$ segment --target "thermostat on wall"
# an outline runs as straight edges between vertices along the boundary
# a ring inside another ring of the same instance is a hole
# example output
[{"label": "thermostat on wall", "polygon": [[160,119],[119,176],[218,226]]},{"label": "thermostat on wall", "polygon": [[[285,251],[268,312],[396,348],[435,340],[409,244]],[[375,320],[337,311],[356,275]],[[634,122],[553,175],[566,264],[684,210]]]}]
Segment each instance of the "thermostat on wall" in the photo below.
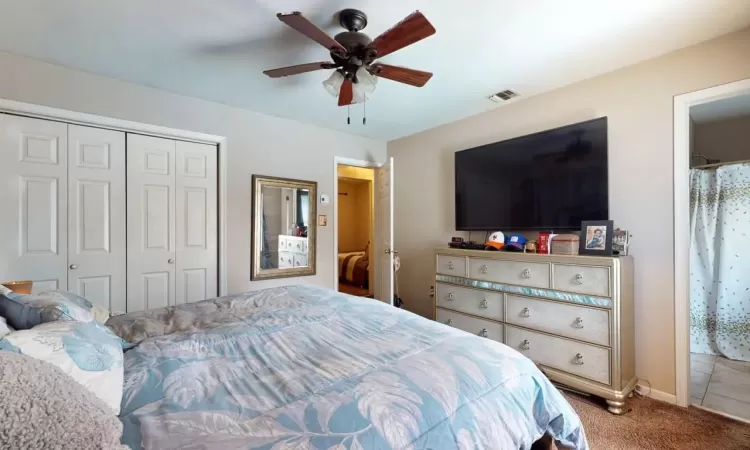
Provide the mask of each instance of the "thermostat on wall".
[{"label": "thermostat on wall", "polygon": [[328,195],[326,194],[321,194],[320,197],[320,201],[321,205],[328,205],[330,201],[330,199]]}]

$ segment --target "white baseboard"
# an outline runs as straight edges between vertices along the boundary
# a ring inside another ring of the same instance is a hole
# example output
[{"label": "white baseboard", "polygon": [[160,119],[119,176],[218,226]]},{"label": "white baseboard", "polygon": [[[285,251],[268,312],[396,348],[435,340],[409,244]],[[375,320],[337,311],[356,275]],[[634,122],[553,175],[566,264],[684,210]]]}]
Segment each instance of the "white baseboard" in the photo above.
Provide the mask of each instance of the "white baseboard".
[{"label": "white baseboard", "polygon": [[639,384],[637,386],[637,391],[643,393],[647,393],[646,396],[654,399],[660,401],[665,402],[671,404],[677,404],[676,395],[663,392],[664,391],[655,390],[643,385]]}]

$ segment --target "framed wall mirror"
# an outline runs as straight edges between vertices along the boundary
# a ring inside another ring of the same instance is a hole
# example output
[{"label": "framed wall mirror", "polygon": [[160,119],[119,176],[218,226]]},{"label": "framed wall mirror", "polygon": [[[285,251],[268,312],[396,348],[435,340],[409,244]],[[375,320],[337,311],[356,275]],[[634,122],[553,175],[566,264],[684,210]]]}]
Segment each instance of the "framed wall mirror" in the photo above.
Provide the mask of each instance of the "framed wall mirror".
[{"label": "framed wall mirror", "polygon": [[251,280],[255,280],[314,275],[316,271],[316,255],[315,251],[317,215],[316,216],[317,182],[273,177],[258,175],[253,175],[252,266]]}]

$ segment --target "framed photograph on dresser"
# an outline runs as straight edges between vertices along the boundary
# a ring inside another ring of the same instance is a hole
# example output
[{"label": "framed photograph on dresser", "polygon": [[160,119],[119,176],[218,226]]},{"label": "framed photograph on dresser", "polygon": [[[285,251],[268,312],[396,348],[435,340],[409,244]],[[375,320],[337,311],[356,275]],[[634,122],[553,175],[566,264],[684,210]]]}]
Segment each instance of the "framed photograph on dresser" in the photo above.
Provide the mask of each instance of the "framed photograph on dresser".
[{"label": "framed photograph on dresser", "polygon": [[581,227],[581,237],[579,245],[579,254],[583,255],[606,256],[611,256],[613,253],[612,249],[613,239],[613,221],[608,220],[602,221],[583,221]]}]

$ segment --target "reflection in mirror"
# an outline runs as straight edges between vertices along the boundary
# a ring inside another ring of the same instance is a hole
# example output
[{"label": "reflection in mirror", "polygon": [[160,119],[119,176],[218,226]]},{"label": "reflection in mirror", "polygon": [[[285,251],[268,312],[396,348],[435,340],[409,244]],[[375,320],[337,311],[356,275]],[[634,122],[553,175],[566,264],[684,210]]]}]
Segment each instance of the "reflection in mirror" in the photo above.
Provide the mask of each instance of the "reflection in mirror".
[{"label": "reflection in mirror", "polygon": [[297,276],[314,274],[315,192],[316,183],[267,177],[254,176],[254,225],[253,235],[254,249],[253,258],[254,266],[252,279],[273,278],[284,276]]}]

